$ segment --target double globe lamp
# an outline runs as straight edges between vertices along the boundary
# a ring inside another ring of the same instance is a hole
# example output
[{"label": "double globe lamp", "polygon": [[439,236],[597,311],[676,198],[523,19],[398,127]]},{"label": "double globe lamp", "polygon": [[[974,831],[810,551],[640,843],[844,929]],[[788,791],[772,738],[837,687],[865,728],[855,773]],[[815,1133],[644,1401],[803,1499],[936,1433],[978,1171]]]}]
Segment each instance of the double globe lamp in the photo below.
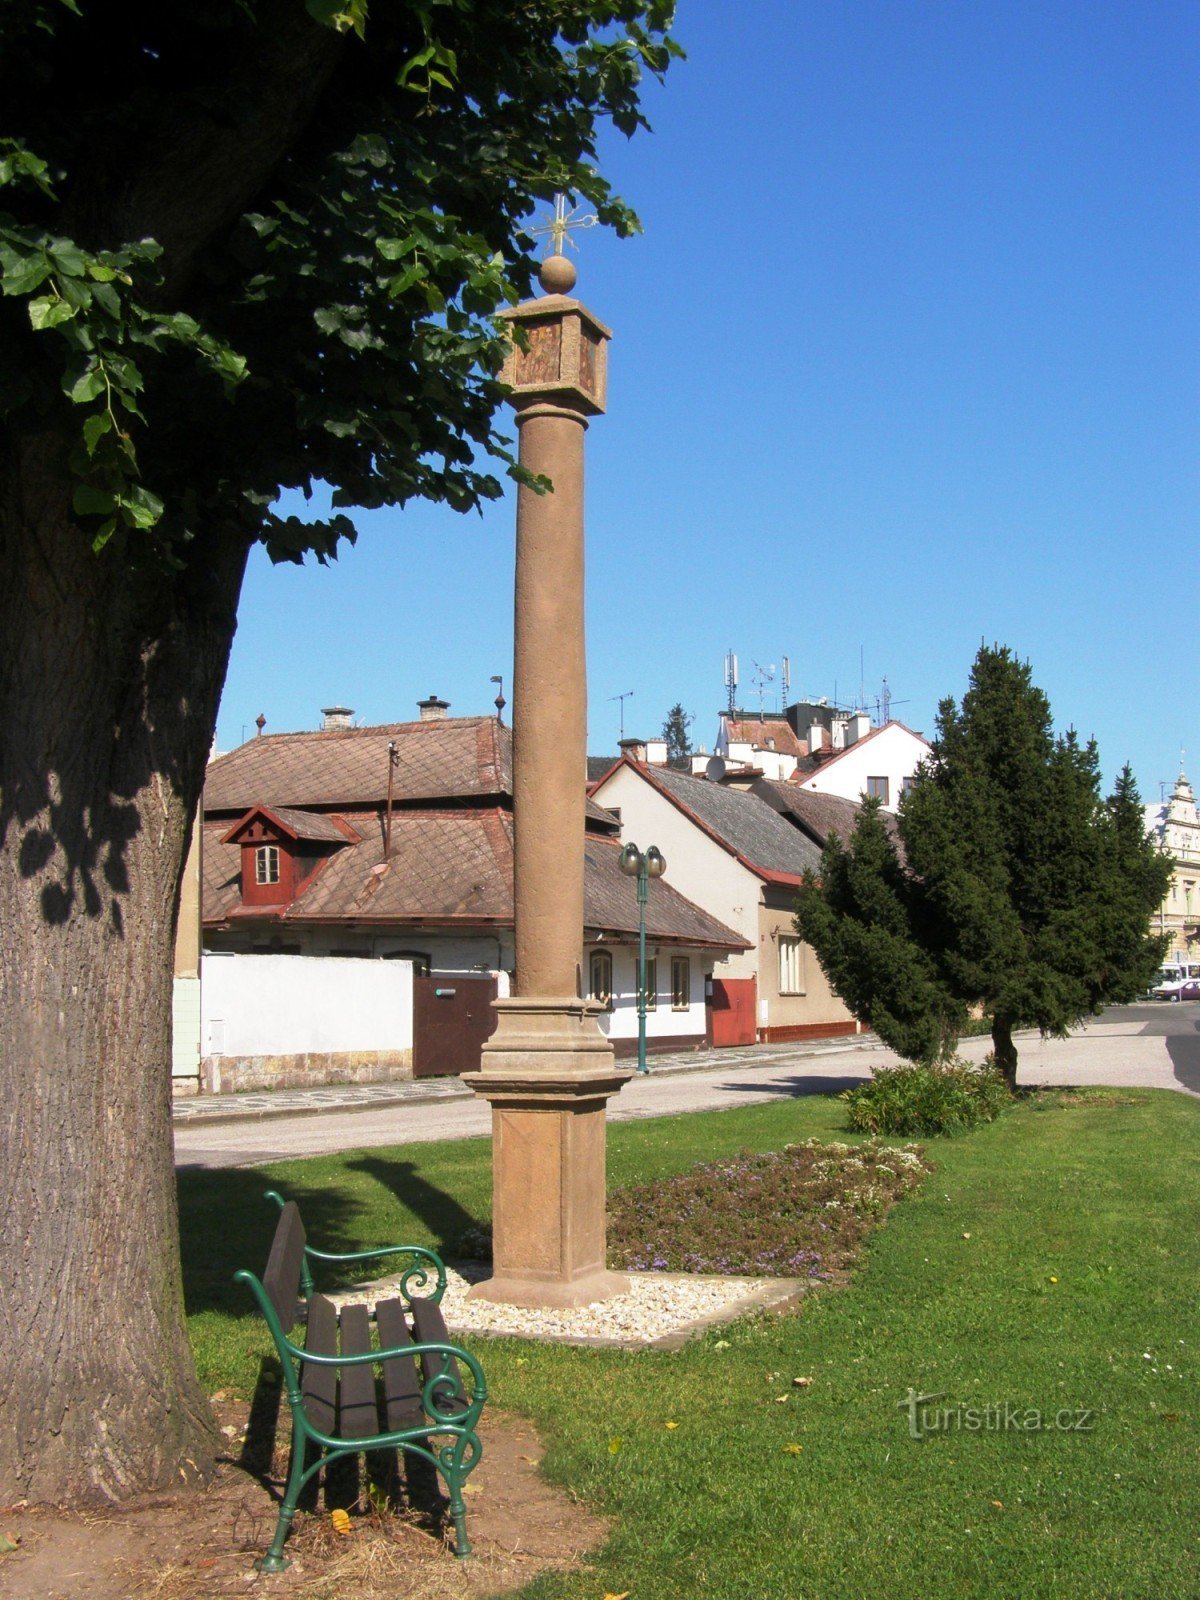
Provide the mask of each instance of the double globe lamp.
[{"label": "double globe lamp", "polygon": [[622,848],[619,859],[620,870],[626,875],[637,879],[637,897],[639,913],[638,980],[637,1012],[638,1016],[638,1055],[637,1072],[644,1074],[649,1071],[646,1056],[646,1025],[647,1005],[646,982],[646,911],[649,879],[662,877],[666,869],[666,860],[656,846],[651,846],[643,854],[632,841]]}]

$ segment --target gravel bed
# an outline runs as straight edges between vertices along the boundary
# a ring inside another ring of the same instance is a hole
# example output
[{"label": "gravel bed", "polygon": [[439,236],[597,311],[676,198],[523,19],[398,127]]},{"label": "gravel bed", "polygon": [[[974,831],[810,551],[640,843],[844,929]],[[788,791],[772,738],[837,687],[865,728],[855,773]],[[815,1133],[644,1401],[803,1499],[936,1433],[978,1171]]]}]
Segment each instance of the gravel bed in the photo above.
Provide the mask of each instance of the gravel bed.
[{"label": "gravel bed", "polygon": [[[467,1297],[471,1283],[489,1276],[489,1267],[461,1263],[458,1271],[447,1267],[447,1287],[441,1303],[450,1333],[507,1335],[572,1343],[632,1346],[679,1342],[701,1327],[728,1320],[748,1310],[789,1300],[808,1286],[794,1280],[642,1272],[630,1274],[633,1285],[630,1292],[580,1308],[521,1308]],[[370,1305],[385,1297],[397,1279],[385,1279],[333,1297],[340,1304],[362,1303]]]}]

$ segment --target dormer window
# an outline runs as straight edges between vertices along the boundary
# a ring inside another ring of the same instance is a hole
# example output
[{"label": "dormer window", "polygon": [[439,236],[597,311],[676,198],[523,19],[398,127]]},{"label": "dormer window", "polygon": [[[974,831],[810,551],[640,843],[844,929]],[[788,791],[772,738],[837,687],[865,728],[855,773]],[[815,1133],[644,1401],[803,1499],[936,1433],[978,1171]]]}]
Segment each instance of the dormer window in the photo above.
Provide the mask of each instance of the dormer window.
[{"label": "dormer window", "polygon": [[259,806],[253,807],[225,834],[222,843],[240,845],[242,905],[247,909],[261,908],[275,913],[293,904],[331,853],[358,838],[347,827],[326,816],[290,808]]},{"label": "dormer window", "polygon": [[280,862],[278,845],[260,845],[255,852],[255,881],[257,885],[274,885],[280,882]]}]

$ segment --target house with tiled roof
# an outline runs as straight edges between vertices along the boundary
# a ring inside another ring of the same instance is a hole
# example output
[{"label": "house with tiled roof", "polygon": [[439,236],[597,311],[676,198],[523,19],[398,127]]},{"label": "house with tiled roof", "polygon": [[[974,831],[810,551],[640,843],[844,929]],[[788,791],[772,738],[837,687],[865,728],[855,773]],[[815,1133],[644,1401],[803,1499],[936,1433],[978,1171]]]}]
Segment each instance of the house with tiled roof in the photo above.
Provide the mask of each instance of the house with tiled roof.
[{"label": "house with tiled roof", "polygon": [[797,936],[793,922],[796,893],[804,873],[820,869],[821,846],[754,792],[624,756],[591,790],[592,799],[620,816],[623,837],[645,849],[654,844],[665,854],[672,886],[741,935],[745,945],[714,965],[712,990],[714,1043],[734,1044],[854,1033],[858,1025],[831,989],[812,951]]},{"label": "house with tiled roof", "polygon": [[[791,780],[816,793],[826,793],[856,802],[869,795],[878,795],[886,812],[896,812],[901,797],[932,750],[923,737],[894,719],[873,729],[868,715],[831,706],[827,701],[800,701],[775,714],[730,711],[721,713],[715,751],[732,779],[740,774],[748,787],[756,776],[777,781]],[[694,770],[705,771],[707,764],[704,757],[693,757]]]},{"label": "house with tiled roof", "polygon": [[[340,720],[312,732],[261,735],[210,763],[203,800],[202,919],[205,949],[214,960],[230,956],[397,962],[411,966],[415,987],[411,1052],[379,1051],[378,1076],[446,1069],[447,1035],[424,1063],[421,1007],[428,990],[435,1035],[461,1004],[470,1011],[473,1031],[455,1071],[478,1068],[478,1045],[491,1027],[490,997],[508,992],[514,976],[511,731],[495,717],[446,717],[442,701],[416,721],[361,728]],[[742,936],[666,882],[658,882],[648,908],[648,934],[662,958],[651,973],[650,1049],[698,1046],[706,1040],[705,982],[715,962],[743,946]],[[589,799],[585,841],[585,961],[607,983],[601,1022],[621,1056],[636,1049],[637,884],[619,871],[619,824]],[[304,1081],[332,1065],[291,1059],[323,1052],[289,1050],[257,1076],[273,1083]],[[222,1085],[240,1082],[233,1049],[215,1050],[211,1038],[202,1049],[222,1057]],[[368,1061],[354,1066],[353,1076],[371,1075]],[[223,970],[218,981],[232,992],[232,979]],[[490,984],[486,1000],[471,984]]]}]

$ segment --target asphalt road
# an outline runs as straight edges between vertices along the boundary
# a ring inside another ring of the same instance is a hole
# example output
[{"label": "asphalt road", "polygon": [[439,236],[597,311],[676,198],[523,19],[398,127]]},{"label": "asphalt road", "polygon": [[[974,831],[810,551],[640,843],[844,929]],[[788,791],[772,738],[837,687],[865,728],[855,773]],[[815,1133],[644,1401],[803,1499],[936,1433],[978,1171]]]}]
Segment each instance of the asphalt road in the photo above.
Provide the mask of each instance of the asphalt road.
[{"label": "asphalt road", "polygon": [[[176,1163],[181,1166],[223,1167],[249,1165],[328,1152],[489,1135],[490,1107],[473,1097],[412,1102],[375,1109],[179,1125],[175,1131]],[[1155,1003],[1110,1009],[1063,1040],[1041,1040],[1035,1033],[1019,1037],[1019,1081],[1025,1085],[1096,1085],[1163,1088],[1200,1096],[1200,1003]],[[608,1104],[613,1121],[718,1109],[804,1094],[837,1092],[867,1078],[875,1067],[896,1061],[889,1050],[849,1042],[843,1047],[763,1047],[761,1060],[745,1061],[750,1052],[739,1052],[739,1063],[705,1070],[636,1077]],[[987,1038],[963,1040],[961,1054],[980,1061],[991,1046]]]}]

